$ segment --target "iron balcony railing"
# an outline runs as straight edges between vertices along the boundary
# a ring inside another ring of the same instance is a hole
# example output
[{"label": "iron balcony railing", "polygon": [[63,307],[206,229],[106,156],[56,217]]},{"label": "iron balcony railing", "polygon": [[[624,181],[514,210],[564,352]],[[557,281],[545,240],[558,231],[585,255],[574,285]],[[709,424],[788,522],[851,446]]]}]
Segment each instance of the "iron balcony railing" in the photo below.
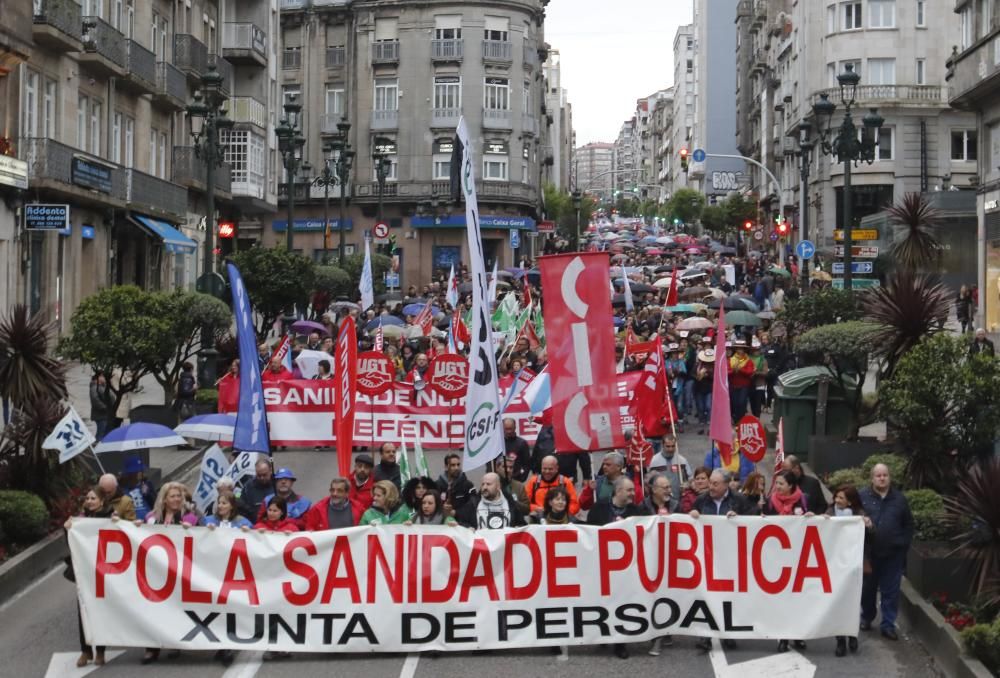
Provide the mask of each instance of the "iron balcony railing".
[{"label": "iron balcony railing", "polygon": [[62,32],[78,40],[82,40],[83,35],[82,10],[80,5],[73,0],[34,0],[34,14],[33,19],[34,23],[50,25]]},{"label": "iron balcony railing", "polygon": [[372,43],[372,63],[391,63],[399,61],[399,40],[385,40]]},{"label": "iron balcony railing", "polygon": [[174,39],[174,65],[181,70],[191,75],[200,76],[206,72],[208,60],[208,51],[206,46],[191,34],[175,34]]},{"label": "iron balcony railing", "polygon": [[395,129],[398,125],[398,110],[376,110],[372,112],[371,129]]},{"label": "iron balcony railing", "polygon": [[[888,101],[943,104],[947,104],[947,91],[945,87],[934,85],[861,85],[857,87],[855,98],[856,102],[862,103]],[[818,100],[821,94],[825,94],[835,103],[840,101],[840,88],[830,88],[814,92],[814,100]]]},{"label": "iron balcony railing", "polygon": [[115,64],[123,68],[127,68],[127,54],[126,39],[123,34],[99,17],[93,16],[86,16],[81,20],[84,31],[83,39],[84,43],[84,51],[99,54]]},{"label": "iron balcony railing", "polygon": [[246,123],[251,124],[263,129],[267,129],[267,110],[266,105],[253,97],[245,96],[236,96],[229,99],[228,116],[236,123]]},{"label": "iron balcony railing", "polygon": [[440,109],[432,109],[432,118],[431,122],[432,126],[441,127],[455,127],[462,114],[461,108],[442,108]]},{"label": "iron balcony railing", "polygon": [[431,56],[432,60],[441,61],[462,61],[464,50],[464,41],[461,39],[435,39],[431,41]]},{"label": "iron balcony railing", "polygon": [[343,67],[346,62],[346,49],[342,46],[326,47],[326,57],[325,62],[327,68],[334,68]]},{"label": "iron balcony railing", "polygon": [[170,98],[181,105],[185,105],[188,94],[186,76],[172,64],[168,62],[160,62],[156,64],[156,86],[155,95]]},{"label": "iron balcony railing", "polygon": [[[173,162],[172,181],[177,184],[186,185],[191,185],[203,191],[206,183],[206,167],[204,161],[197,156],[193,147],[179,146],[173,148]],[[220,191],[231,193],[231,168],[227,163],[215,168],[214,178],[215,188]]]},{"label": "iron balcony railing", "polygon": [[508,41],[483,40],[482,44],[483,56],[484,60],[500,62],[512,62],[512,43]]},{"label": "iron balcony railing", "polygon": [[[110,190],[106,194],[112,199],[124,201],[127,195],[126,181],[124,171],[120,166],[48,138],[24,138],[19,145],[21,158],[28,163],[29,183],[44,180],[50,180],[70,186],[74,185],[81,186],[80,182],[74,182],[73,173],[74,157],[108,168],[110,175]],[[96,194],[104,192],[94,189]]]},{"label": "iron balcony railing", "polygon": [[150,91],[155,90],[157,80],[156,75],[156,57],[154,53],[144,47],[134,40],[127,40],[127,66],[130,77],[141,82]]},{"label": "iron balcony railing", "polygon": [[215,54],[209,54],[207,58],[207,66],[215,66],[216,70],[222,77],[220,91],[224,94],[228,94],[232,91],[233,75],[233,67],[231,63],[219,55]]},{"label": "iron balcony railing", "polygon": [[483,127],[488,128],[511,129],[512,125],[511,117],[511,112],[508,110],[483,109]]},{"label": "iron balcony railing", "polygon": [[134,169],[126,169],[127,201],[130,205],[141,206],[150,210],[164,212],[174,215],[183,216],[187,208],[187,190],[181,186]]},{"label": "iron balcony railing", "polygon": [[251,50],[266,58],[266,33],[255,24],[247,22],[228,22],[223,25],[223,49],[246,50]]}]

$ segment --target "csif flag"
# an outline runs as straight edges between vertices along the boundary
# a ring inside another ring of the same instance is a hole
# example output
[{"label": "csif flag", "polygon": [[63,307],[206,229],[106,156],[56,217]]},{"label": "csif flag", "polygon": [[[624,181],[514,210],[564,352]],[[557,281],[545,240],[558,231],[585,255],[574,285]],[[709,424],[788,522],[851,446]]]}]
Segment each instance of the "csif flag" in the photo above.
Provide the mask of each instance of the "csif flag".
[{"label": "csif flag", "polygon": [[270,446],[263,390],[257,351],[256,335],[251,316],[251,304],[240,274],[235,265],[227,262],[227,269],[231,287],[240,362],[239,403],[234,431],[233,446],[236,450],[270,453]]}]

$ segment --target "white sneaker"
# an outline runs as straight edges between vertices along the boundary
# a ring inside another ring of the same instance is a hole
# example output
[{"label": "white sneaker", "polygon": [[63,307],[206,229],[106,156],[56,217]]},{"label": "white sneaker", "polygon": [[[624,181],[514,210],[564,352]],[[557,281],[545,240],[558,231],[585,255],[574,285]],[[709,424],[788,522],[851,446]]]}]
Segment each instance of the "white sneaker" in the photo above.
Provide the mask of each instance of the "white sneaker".
[{"label": "white sneaker", "polygon": [[651,641],[650,649],[648,651],[648,655],[653,656],[660,656],[661,652],[661,648],[662,642],[661,638],[656,638]]}]

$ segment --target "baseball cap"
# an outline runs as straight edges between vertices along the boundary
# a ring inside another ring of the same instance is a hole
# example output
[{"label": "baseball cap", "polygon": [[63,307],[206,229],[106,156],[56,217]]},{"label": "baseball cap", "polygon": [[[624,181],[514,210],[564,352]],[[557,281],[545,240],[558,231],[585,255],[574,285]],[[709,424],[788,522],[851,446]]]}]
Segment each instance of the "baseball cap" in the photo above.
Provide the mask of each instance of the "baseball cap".
[{"label": "baseball cap", "polygon": [[297,480],[294,474],[289,468],[283,467],[278,469],[274,476],[274,480],[284,479],[288,479]]},{"label": "baseball cap", "polygon": [[137,457],[128,457],[125,462],[123,471],[126,473],[136,473],[144,471],[146,467],[141,458]]}]

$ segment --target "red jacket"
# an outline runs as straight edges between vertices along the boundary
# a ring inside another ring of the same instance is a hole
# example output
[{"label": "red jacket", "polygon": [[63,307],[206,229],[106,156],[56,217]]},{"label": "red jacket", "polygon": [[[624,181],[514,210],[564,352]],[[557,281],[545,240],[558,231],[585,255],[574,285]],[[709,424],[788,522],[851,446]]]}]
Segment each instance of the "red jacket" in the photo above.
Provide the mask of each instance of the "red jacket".
[{"label": "red jacket", "polygon": [[728,360],[730,384],[733,388],[743,388],[750,387],[756,367],[752,359],[747,355],[746,362],[738,369],[734,368],[735,355]]},{"label": "red jacket", "polygon": [[268,382],[289,380],[293,379],[293,373],[286,368],[282,367],[280,371],[276,373],[266,368],[262,373],[261,378],[262,382]]},{"label": "red jacket", "polygon": [[349,477],[350,487],[349,496],[349,500],[360,504],[362,508],[362,512],[372,506],[372,491],[375,481],[372,473],[370,473],[367,480],[360,486],[357,484],[355,474],[352,472]]},{"label": "red jacket", "polygon": [[[328,507],[331,499],[329,496],[317,502],[307,511],[303,517],[306,531],[321,531],[330,529]],[[366,509],[359,502],[349,498],[354,526],[358,524],[362,515]]]},{"label": "red jacket", "polygon": [[300,531],[294,519],[286,518],[276,522],[274,522],[267,520],[262,520],[254,525],[254,529],[264,529],[273,531],[290,532],[295,532]]}]

